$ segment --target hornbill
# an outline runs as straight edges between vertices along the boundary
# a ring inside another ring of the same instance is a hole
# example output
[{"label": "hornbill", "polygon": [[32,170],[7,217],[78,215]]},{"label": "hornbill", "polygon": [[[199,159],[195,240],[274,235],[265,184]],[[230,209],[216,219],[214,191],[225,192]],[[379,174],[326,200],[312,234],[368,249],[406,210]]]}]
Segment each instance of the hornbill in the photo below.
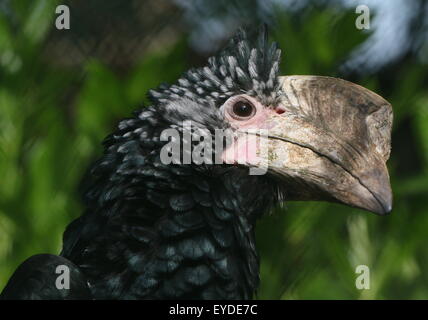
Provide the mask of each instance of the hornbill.
[{"label": "hornbill", "polygon": [[[386,162],[389,156],[392,119],[392,105],[376,94],[355,84],[336,78],[316,76],[279,76],[280,51],[275,43],[269,44],[265,30],[254,40],[241,30],[218,55],[210,58],[206,66],[187,71],[172,85],[164,84],[149,93],[151,105],[135,112],[132,117],[119,122],[116,131],[104,140],[104,155],[91,167],[84,197],[86,212],[67,227],[63,237],[63,249],[59,256],[44,254],[33,256],[21,264],[12,276],[1,295],[1,299],[249,299],[253,297],[259,284],[259,260],[255,244],[255,222],[281,201],[308,200],[337,202],[383,215],[392,211],[392,196]],[[205,149],[221,160],[184,163],[185,151],[182,147],[171,163],[162,158],[162,151],[169,157],[174,150],[164,148],[175,139],[162,136],[168,128],[179,132],[178,146],[188,145],[187,155],[200,154]],[[67,267],[69,272],[69,288],[58,288],[58,266]],[[220,130],[227,133],[214,149],[212,136]],[[267,169],[266,174],[250,174],[251,169]],[[191,122],[192,127],[186,130],[184,124]],[[263,144],[267,149],[260,153]]]}]

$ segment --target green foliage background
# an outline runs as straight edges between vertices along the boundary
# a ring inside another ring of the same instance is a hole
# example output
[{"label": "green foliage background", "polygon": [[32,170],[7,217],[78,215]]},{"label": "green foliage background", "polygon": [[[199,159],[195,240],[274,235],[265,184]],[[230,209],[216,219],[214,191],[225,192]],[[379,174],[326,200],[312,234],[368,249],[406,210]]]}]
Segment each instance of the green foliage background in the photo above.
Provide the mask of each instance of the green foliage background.
[{"label": "green foliage background", "polygon": [[[118,119],[126,117],[144,101],[147,90],[165,81],[172,82],[189,67],[194,65],[192,49],[188,45],[186,31],[173,41],[147,51],[127,72],[120,72],[98,59],[87,59],[81,68],[59,66],[46,58],[44,44],[53,27],[56,1],[14,1],[14,9],[19,21],[19,28],[12,28],[5,16],[0,15],[0,290],[20,262],[36,253],[59,253],[64,227],[82,212],[78,191],[79,182],[88,166],[101,152],[101,141],[113,128]],[[258,244],[261,254],[261,286],[257,297],[270,299],[428,299],[428,250],[427,246],[428,218],[428,68],[412,57],[408,57],[376,74],[352,80],[375,91],[392,103],[394,112],[393,148],[389,166],[394,194],[394,212],[385,218],[362,211],[339,205],[320,203],[288,203],[286,207],[263,219],[258,226]],[[353,12],[312,9],[299,18],[280,12],[271,38],[279,42],[283,52],[282,74],[310,74],[338,76],[338,66],[356,46],[366,39],[368,34],[355,29]],[[355,267],[363,263],[371,269],[371,290],[357,290],[355,286]]]}]

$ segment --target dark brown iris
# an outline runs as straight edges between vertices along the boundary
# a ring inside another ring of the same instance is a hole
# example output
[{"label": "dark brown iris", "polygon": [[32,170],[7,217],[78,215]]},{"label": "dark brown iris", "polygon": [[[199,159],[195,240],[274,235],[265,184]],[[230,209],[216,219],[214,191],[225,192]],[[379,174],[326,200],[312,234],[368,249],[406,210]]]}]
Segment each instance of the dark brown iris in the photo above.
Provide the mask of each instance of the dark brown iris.
[{"label": "dark brown iris", "polygon": [[232,112],[234,117],[237,118],[247,119],[253,116],[255,112],[255,107],[250,102],[243,100],[244,101],[239,101],[235,103],[232,107]]}]

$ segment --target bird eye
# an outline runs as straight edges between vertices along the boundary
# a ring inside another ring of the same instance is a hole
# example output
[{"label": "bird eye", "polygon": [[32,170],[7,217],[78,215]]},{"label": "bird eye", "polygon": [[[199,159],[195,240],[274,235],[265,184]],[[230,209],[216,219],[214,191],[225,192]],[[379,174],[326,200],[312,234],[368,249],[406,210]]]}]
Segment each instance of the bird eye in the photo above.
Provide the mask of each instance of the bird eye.
[{"label": "bird eye", "polygon": [[246,100],[242,100],[233,104],[229,112],[232,117],[239,120],[246,120],[254,116],[256,112],[256,109],[253,104]]}]

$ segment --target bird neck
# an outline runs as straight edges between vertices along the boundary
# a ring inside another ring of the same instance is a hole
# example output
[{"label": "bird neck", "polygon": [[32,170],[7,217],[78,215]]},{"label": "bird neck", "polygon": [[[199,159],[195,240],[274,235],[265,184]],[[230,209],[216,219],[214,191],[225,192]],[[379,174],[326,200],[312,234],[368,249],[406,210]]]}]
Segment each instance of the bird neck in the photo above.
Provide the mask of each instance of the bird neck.
[{"label": "bird neck", "polygon": [[[129,197],[119,197],[107,207],[95,208],[83,216],[77,227],[69,227],[64,238],[64,255],[80,266],[88,278],[94,298],[155,298],[248,299],[252,297],[259,284],[259,261],[255,245],[255,220],[269,207],[270,201],[266,194],[270,186],[257,184],[255,178],[237,170],[226,170],[221,174],[195,172],[192,168],[172,167],[164,172],[158,168],[150,173],[157,181],[147,178],[143,189],[144,196],[135,196],[134,192],[128,191]],[[89,223],[100,226],[95,230],[90,228]],[[79,240],[74,239],[78,233]]]}]

